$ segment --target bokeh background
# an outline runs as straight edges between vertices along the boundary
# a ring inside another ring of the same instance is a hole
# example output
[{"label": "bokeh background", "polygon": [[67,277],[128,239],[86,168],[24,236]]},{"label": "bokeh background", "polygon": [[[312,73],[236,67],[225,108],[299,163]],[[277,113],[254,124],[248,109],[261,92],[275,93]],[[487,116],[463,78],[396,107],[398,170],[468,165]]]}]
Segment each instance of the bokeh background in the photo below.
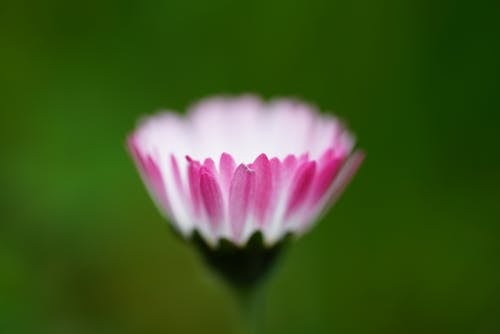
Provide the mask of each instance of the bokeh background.
[{"label": "bokeh background", "polygon": [[304,0],[235,2],[227,0],[201,1],[2,0],[0,10],[0,333],[234,333],[240,329],[237,306],[229,291],[210,276],[193,250],[174,237],[148,197],[125,150],[124,139],[139,117],[162,108],[184,109],[195,100],[213,94],[257,93],[265,97],[294,96],[307,100],[346,119],[368,154],[364,166],[337,205],[313,231],[290,248],[269,286],[264,325],[267,333],[500,333],[500,113],[500,2],[496,1]]}]

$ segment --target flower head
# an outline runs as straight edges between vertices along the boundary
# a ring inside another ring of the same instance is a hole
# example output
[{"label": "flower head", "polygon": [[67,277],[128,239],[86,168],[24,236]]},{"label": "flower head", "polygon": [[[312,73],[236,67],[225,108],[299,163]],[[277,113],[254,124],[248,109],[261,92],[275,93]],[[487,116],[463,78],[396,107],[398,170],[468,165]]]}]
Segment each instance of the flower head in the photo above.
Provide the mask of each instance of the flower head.
[{"label": "flower head", "polygon": [[223,238],[238,246],[244,246],[256,232],[260,232],[265,246],[272,246],[288,234],[301,234],[308,230],[324,210],[336,200],[359,166],[363,158],[361,153],[353,152],[354,139],[341,122],[331,116],[321,114],[311,106],[294,100],[281,99],[266,103],[253,96],[244,96],[235,98],[211,98],[194,105],[184,117],[172,112],[165,112],[145,119],[129,137],[128,146],[144,181],[151,195],[159,208],[180,234],[187,238],[195,232],[211,247],[216,247]]}]

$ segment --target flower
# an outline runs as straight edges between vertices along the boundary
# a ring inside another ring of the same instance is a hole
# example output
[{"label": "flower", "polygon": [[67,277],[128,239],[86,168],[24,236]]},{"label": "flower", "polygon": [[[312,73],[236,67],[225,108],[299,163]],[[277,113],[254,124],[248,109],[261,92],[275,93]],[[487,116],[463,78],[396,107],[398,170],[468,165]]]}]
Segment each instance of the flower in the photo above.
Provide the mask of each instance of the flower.
[{"label": "flower", "polygon": [[273,247],[288,234],[301,235],[311,227],[321,213],[335,201],[353,176],[363,159],[363,153],[354,150],[354,138],[339,120],[332,116],[321,114],[312,106],[292,99],[278,99],[266,103],[253,95],[231,98],[215,97],[200,102],[192,107],[185,117],[168,111],[144,119],[128,139],[128,146],[145,184],[158,207],[182,236],[189,239],[195,231],[209,247],[215,249],[223,239],[240,248],[246,245],[253,235],[260,232],[264,247]]}]

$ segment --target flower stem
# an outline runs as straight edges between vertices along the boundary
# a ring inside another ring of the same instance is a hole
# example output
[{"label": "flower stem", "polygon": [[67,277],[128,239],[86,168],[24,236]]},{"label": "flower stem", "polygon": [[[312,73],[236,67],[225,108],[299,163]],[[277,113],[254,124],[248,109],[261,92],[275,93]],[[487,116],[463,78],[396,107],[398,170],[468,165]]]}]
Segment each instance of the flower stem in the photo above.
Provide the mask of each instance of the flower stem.
[{"label": "flower stem", "polygon": [[236,290],[236,296],[239,303],[243,329],[242,333],[247,334],[255,334],[263,332],[262,323],[264,311],[264,290],[262,284],[251,288],[240,288]]}]

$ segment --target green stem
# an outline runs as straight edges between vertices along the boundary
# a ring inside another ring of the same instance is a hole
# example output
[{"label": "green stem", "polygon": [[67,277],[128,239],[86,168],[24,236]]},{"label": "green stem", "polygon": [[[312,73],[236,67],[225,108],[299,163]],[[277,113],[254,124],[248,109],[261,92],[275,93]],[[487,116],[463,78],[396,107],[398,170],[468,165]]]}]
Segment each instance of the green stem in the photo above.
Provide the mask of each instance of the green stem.
[{"label": "green stem", "polygon": [[264,311],[264,290],[262,285],[245,289],[241,288],[236,290],[236,295],[239,303],[243,327],[243,333],[248,334],[259,334],[263,332],[262,323]]}]

